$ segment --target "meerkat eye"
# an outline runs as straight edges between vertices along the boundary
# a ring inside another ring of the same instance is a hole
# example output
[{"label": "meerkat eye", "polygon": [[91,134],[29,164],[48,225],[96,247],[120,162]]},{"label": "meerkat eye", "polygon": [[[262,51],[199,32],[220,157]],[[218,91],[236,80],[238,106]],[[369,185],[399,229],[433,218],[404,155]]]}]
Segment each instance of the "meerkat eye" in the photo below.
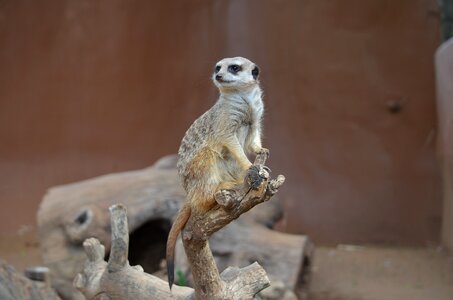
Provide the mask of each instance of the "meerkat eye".
[{"label": "meerkat eye", "polygon": [[218,65],[215,67],[215,73],[218,73],[220,71],[221,67],[222,66]]},{"label": "meerkat eye", "polygon": [[254,66],[256,67],[252,70],[252,75],[255,80],[256,80],[259,74],[259,70],[258,66]]},{"label": "meerkat eye", "polygon": [[234,64],[235,65],[231,65],[228,67],[228,71],[234,74],[235,74],[242,70],[241,66]]}]

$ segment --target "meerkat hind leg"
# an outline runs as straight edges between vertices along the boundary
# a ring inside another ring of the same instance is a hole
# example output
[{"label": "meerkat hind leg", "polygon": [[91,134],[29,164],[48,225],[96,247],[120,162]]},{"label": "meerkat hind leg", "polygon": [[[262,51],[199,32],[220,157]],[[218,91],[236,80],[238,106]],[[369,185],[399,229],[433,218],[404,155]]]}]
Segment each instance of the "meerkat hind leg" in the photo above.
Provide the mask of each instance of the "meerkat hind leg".
[{"label": "meerkat hind leg", "polygon": [[215,199],[218,204],[227,208],[231,208],[234,204],[237,201],[241,199],[237,194],[238,190],[238,188],[241,185],[237,182],[232,181],[228,181],[226,182],[222,182],[219,186],[218,190],[215,194]]}]

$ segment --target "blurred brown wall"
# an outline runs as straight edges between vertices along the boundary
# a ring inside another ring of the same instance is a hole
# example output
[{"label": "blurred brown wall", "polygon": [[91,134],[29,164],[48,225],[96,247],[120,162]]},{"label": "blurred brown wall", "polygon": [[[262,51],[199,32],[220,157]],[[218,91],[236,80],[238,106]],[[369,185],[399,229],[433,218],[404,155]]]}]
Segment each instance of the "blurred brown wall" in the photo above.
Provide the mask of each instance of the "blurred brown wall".
[{"label": "blurred brown wall", "polygon": [[267,113],[265,117],[265,145],[271,149],[271,167],[275,173],[285,173],[287,182],[280,195],[288,214],[284,228],[291,232],[304,232],[321,242],[394,242],[404,244],[438,242],[441,210],[439,175],[434,156],[435,122],[433,54],[439,42],[437,7],[435,0],[317,1],[313,0],[193,1],[0,1],[0,234],[13,234],[21,224],[33,224],[35,212],[42,197],[48,187],[106,173],[145,167],[163,155],[176,152],[180,139],[191,122],[213,103],[217,94],[209,79],[215,62],[222,57],[240,55],[250,58],[261,66]]}]

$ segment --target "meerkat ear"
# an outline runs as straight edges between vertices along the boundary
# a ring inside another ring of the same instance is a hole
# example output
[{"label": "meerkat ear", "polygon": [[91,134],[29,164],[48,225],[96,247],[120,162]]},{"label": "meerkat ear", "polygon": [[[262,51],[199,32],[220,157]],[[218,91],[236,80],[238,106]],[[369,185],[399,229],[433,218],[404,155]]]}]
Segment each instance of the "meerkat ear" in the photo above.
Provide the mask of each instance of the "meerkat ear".
[{"label": "meerkat ear", "polygon": [[257,79],[260,71],[258,66],[255,65],[255,66],[251,73],[252,73],[252,75],[255,80]]}]

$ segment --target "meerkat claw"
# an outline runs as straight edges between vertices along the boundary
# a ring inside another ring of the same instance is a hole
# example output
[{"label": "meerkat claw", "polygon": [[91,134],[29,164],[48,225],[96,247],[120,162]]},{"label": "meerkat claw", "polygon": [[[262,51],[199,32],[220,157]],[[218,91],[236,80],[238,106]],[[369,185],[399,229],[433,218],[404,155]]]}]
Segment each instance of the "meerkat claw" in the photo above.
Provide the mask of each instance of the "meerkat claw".
[{"label": "meerkat claw", "polygon": [[269,149],[265,148],[261,148],[258,152],[257,154],[263,155],[267,156],[266,157],[267,160],[270,156],[270,152]]}]

